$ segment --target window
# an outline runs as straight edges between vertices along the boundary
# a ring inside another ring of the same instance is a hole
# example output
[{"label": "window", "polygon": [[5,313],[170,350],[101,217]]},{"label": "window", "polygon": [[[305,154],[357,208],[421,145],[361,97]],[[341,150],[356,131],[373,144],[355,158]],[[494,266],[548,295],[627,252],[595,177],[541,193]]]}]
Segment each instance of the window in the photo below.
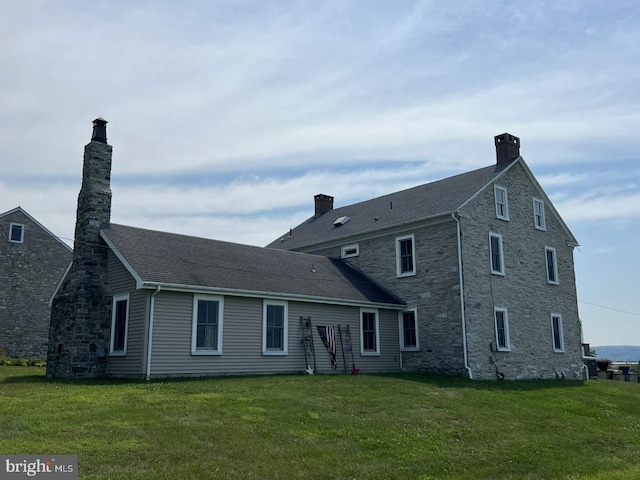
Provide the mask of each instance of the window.
[{"label": "window", "polygon": [[360,335],[361,341],[361,355],[375,356],[380,354],[379,345],[379,330],[378,311],[374,309],[361,309]]},{"label": "window", "polygon": [[560,314],[553,313],[555,314],[551,314],[552,328],[553,342],[553,346],[554,352],[560,353],[564,353],[564,346],[563,331],[562,318]]},{"label": "window", "polygon": [[207,295],[194,295],[193,309],[192,340],[191,350],[193,355],[222,355],[223,310],[223,297]]},{"label": "window", "polygon": [[545,209],[543,200],[537,198],[533,198],[533,202],[534,224],[535,228],[541,230],[546,230],[546,226]]},{"label": "window", "polygon": [[359,244],[352,244],[354,245],[349,245],[341,247],[341,258],[346,258],[355,257],[359,255]]},{"label": "window", "polygon": [[497,351],[510,351],[509,329],[508,320],[508,314],[507,309],[494,307],[495,324],[496,344]]},{"label": "window", "polygon": [[551,247],[545,247],[546,265],[547,275],[547,279],[550,284],[559,284],[556,256],[556,249]]},{"label": "window", "polygon": [[407,235],[396,238],[396,254],[397,276],[400,277],[415,275],[415,254],[414,235]]},{"label": "window", "polygon": [[507,189],[503,187],[494,186],[495,205],[496,211],[496,218],[509,221]]},{"label": "window", "polygon": [[490,233],[489,236],[490,250],[491,272],[492,274],[503,275],[505,274],[504,264],[503,247],[503,243],[501,234]]},{"label": "window", "polygon": [[288,306],[287,302],[277,301],[264,301],[263,308],[263,355],[287,355],[288,351]]},{"label": "window", "polygon": [[23,243],[24,239],[24,225],[20,224],[10,223],[9,236],[9,241],[15,243]]},{"label": "window", "polygon": [[399,320],[400,342],[401,350],[406,351],[410,351],[419,350],[418,335],[418,327],[416,317],[416,310],[412,309],[404,312],[399,312]]},{"label": "window", "polygon": [[111,355],[126,355],[127,343],[127,334],[129,310],[129,294],[122,295],[117,295],[113,297],[112,317],[111,329],[110,352]]}]

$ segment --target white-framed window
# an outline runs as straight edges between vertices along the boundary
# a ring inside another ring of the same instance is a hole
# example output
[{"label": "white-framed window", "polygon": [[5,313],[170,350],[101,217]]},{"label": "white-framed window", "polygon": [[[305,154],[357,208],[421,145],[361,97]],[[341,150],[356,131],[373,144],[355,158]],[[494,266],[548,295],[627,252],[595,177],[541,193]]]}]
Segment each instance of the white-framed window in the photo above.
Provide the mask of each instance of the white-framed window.
[{"label": "white-framed window", "polygon": [[536,229],[546,231],[546,224],[545,209],[544,200],[537,198],[533,198],[533,207],[534,221],[534,225]]},{"label": "white-framed window", "polygon": [[377,309],[360,308],[360,328],[361,354],[364,356],[380,356],[379,322],[379,315]]},{"label": "white-framed window", "polygon": [[346,258],[355,257],[359,255],[359,244],[351,244],[353,245],[349,245],[343,246],[341,248],[341,258]]},{"label": "white-framed window", "polygon": [[558,271],[557,266],[556,249],[552,247],[545,247],[545,260],[547,276],[548,283],[558,285],[559,283]]},{"label": "white-framed window", "polygon": [[400,236],[395,238],[396,247],[396,255],[397,277],[402,277],[415,275],[416,271],[415,258],[415,243],[414,234]]},{"label": "white-framed window", "polygon": [[417,309],[411,309],[402,312],[398,312],[399,321],[400,345],[402,351],[415,351],[419,350],[419,341],[418,330],[417,313]]},{"label": "white-framed window", "polygon": [[126,355],[127,347],[128,317],[129,319],[129,294],[114,295],[113,299],[112,310],[111,335],[110,342],[110,355],[115,356],[122,356]]},{"label": "white-framed window", "polygon": [[23,224],[10,223],[9,232],[9,241],[15,243],[23,243],[24,239],[24,230],[25,228]]},{"label": "white-framed window", "polygon": [[509,220],[508,201],[507,188],[499,186],[494,186],[494,196],[495,200],[496,218],[508,221]]},{"label": "white-framed window", "polygon": [[263,332],[262,351],[263,355],[288,355],[288,304],[286,301],[264,300],[263,305]]},{"label": "white-framed window", "polygon": [[503,242],[502,235],[490,232],[489,235],[489,245],[490,257],[491,273],[498,275],[505,275],[504,261],[503,246]]},{"label": "white-framed window", "polygon": [[551,316],[552,336],[554,352],[559,353],[564,353],[564,344],[563,327],[562,318],[561,314],[557,313],[552,313]]},{"label": "white-framed window", "polygon": [[224,301],[223,297],[210,295],[194,294],[193,301],[192,331],[191,352],[194,355],[222,355]]},{"label": "white-framed window", "polygon": [[506,308],[495,307],[494,310],[496,345],[497,351],[511,351],[510,343],[509,330],[508,312]]}]

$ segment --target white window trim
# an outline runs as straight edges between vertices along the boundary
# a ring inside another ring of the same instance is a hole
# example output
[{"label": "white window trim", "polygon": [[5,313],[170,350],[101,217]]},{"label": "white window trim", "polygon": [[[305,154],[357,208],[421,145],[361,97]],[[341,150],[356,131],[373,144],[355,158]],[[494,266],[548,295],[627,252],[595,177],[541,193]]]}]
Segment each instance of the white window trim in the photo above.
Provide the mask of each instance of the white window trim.
[{"label": "white window trim", "polygon": [[[563,324],[562,315],[559,313],[551,313],[551,325],[552,343],[553,349],[555,353],[565,353],[564,345],[565,347],[564,341]],[[560,349],[556,348],[555,341],[553,325],[553,320],[555,316],[559,319],[558,323],[559,327],[560,341],[561,347]]]},{"label": "white window trim", "polygon": [[[193,294],[193,301],[192,328],[191,353],[193,355],[222,355],[223,339],[223,323],[224,301],[224,297],[204,294]],[[198,309],[198,303],[200,300],[205,301],[214,301],[218,302],[218,322],[217,349],[197,349],[197,331]]]},{"label": "white window trim", "polygon": [[[341,247],[341,258],[346,259],[344,258],[349,258],[358,256],[359,254],[359,244],[355,243],[357,244],[346,245]],[[347,251],[352,250],[355,249],[355,253],[347,253]]]},{"label": "white window trim", "polygon": [[[506,308],[498,307],[494,307],[494,327],[496,351],[507,352],[511,351],[508,311]],[[499,346],[498,334],[497,323],[497,319],[496,312],[503,312],[504,315],[505,333],[506,346],[504,347]]]},{"label": "white window trim", "polygon": [[[362,356],[380,356],[380,338],[379,317],[379,313],[378,309],[364,308],[360,308],[359,318],[360,330],[360,350]],[[371,351],[369,350],[365,351],[364,348],[363,323],[362,318],[363,313],[374,313],[375,315],[376,344],[376,351]]]},{"label": "white window trim", "polygon": [[[502,186],[494,185],[494,202],[495,206],[496,218],[506,221],[509,221],[508,193],[507,188]],[[505,214],[500,216],[498,206],[497,191],[501,191],[504,192],[504,210]]]},{"label": "white window trim", "polygon": [[[397,278],[412,276],[416,276],[416,267],[415,240],[414,234],[399,236],[395,238],[396,258],[396,268]],[[407,239],[411,239],[412,247],[412,254],[413,270],[405,272],[401,272],[401,257],[400,242]]]},{"label": "white window trim", "polygon": [[[263,321],[262,344],[262,354],[269,356],[284,356],[288,355],[288,301],[268,300],[263,300]],[[283,326],[283,350],[267,349],[267,305],[275,305],[284,307],[283,318],[284,319]]]},{"label": "white window trim", "polygon": [[[548,284],[559,285],[558,265],[556,249],[552,247],[545,246],[545,253],[544,260],[545,270],[547,278]],[[554,270],[555,280],[552,281],[549,276],[547,257],[548,252],[552,252],[553,256]]]},{"label": "white window trim", "polygon": [[[489,250],[490,270],[492,274],[504,276],[505,274],[504,253],[503,240],[502,235],[497,233],[489,232]],[[499,271],[494,270],[493,266],[492,255],[492,250],[491,241],[492,237],[498,238],[498,242],[500,251],[500,264],[501,270]]]},{"label": "white window trim", "polygon": [[[543,200],[534,196],[533,201],[534,227],[539,230],[546,231],[546,218],[545,205]],[[536,204],[539,204],[541,207],[541,226],[538,226],[536,220]]]},{"label": "white window trim", "polygon": [[[126,356],[128,343],[128,326],[130,307],[130,296],[128,292],[127,294],[114,295],[112,303],[112,317],[110,335],[110,356]],[[124,348],[123,350],[114,351],[114,345],[115,339],[114,335],[115,331],[116,311],[116,302],[126,300],[127,304],[125,323]]]},{"label": "white window trim", "polygon": [[[402,311],[398,312],[399,336],[400,343],[400,347],[401,351],[420,351],[419,342],[419,325],[417,313],[417,308],[412,308]],[[403,319],[403,313],[407,312],[413,312],[414,314],[415,325],[416,335],[416,346],[405,346],[404,326]]]},{"label": "white window trim", "polygon": [[[25,225],[23,224],[14,223],[10,223],[9,230],[9,236],[8,238],[10,243],[23,243],[24,241]],[[21,229],[21,235],[20,240],[14,240],[10,237],[12,237],[12,231],[14,226],[16,227],[20,227]]]}]

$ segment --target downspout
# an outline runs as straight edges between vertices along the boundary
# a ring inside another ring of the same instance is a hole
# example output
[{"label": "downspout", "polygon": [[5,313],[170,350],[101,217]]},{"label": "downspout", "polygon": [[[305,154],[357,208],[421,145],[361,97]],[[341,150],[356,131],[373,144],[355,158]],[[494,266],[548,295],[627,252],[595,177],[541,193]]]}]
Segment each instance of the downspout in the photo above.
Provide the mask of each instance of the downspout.
[{"label": "downspout", "polygon": [[456,222],[457,245],[458,253],[459,280],[460,296],[461,320],[463,345],[464,366],[467,372],[469,379],[473,379],[472,371],[468,363],[467,343],[466,326],[465,306],[464,297],[463,275],[462,264],[461,233],[461,228],[459,219],[456,215],[457,212],[453,212],[452,217]]},{"label": "downspout", "polygon": [[149,331],[148,338],[147,363],[146,361],[146,372],[145,379],[150,380],[151,365],[152,351],[152,341],[154,320],[155,302],[155,296],[159,293],[162,287],[159,284],[156,289],[151,296],[150,309]]}]

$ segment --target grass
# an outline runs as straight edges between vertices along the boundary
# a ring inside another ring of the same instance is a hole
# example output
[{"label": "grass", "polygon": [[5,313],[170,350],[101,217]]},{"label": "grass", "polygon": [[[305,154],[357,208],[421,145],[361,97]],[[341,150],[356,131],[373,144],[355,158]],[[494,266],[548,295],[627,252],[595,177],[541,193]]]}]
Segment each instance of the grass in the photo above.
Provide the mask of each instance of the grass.
[{"label": "grass", "polygon": [[0,367],[0,452],[4,454],[79,454],[80,479],[279,479],[332,479],[545,479],[634,480],[640,478],[640,384],[604,381],[469,382],[464,379],[419,375],[373,375],[275,376],[159,381],[48,381],[40,367]]}]

